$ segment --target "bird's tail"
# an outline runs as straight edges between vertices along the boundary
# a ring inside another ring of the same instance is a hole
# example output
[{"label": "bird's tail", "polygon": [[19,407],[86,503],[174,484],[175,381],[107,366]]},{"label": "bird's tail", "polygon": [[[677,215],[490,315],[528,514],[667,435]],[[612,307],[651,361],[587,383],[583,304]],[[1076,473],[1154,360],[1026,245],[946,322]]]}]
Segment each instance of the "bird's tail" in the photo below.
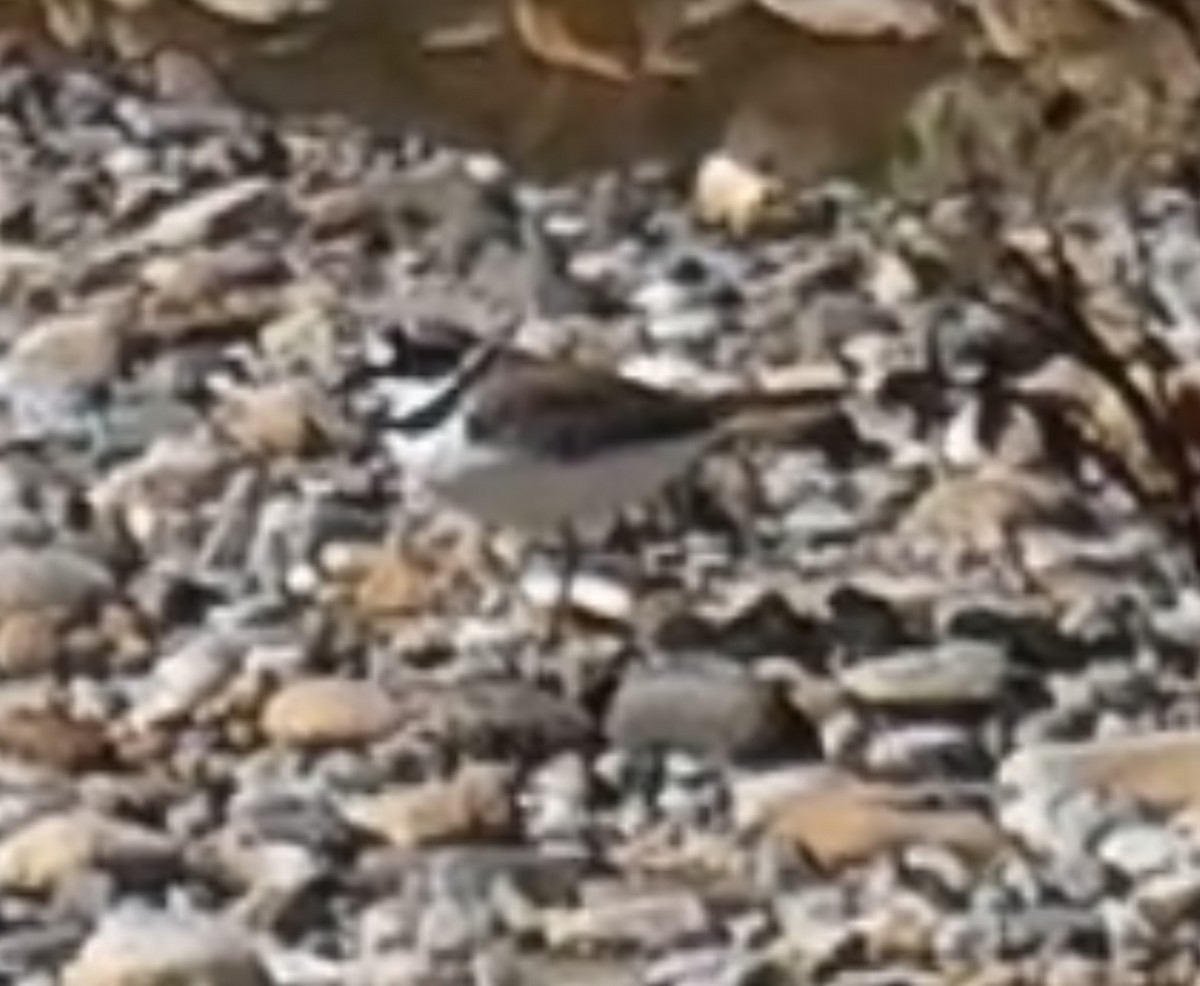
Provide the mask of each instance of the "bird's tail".
[{"label": "bird's tail", "polygon": [[851,389],[845,382],[826,374],[777,386],[769,386],[715,394],[712,399],[721,424],[721,434],[731,437],[767,438],[796,437],[823,429],[844,416],[843,403]]}]

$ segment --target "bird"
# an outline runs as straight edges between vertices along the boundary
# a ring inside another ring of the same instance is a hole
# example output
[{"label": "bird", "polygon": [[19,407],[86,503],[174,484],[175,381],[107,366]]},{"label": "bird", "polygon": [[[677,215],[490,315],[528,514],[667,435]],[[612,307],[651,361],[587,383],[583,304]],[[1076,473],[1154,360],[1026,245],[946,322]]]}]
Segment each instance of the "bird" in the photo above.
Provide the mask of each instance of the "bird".
[{"label": "bird", "polygon": [[577,529],[582,525],[614,517],[625,508],[649,499],[695,464],[705,452],[759,414],[799,413],[816,422],[835,410],[842,390],[834,385],[782,391],[756,390],[711,394],[689,393],[655,386],[603,366],[531,352],[512,343],[513,330],[487,339],[449,322],[391,331],[367,346],[360,376],[374,381],[382,395],[381,405],[372,415],[371,430],[378,433],[391,461],[449,506],[488,525],[537,536],[559,535],[566,554],[560,594],[566,602],[578,557]]}]

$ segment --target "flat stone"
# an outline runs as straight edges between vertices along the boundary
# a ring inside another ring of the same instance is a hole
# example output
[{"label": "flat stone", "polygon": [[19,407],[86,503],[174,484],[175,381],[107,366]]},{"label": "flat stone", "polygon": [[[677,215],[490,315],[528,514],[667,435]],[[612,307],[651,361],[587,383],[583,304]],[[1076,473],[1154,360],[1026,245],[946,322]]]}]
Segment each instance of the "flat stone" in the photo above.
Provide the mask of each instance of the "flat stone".
[{"label": "flat stone", "polygon": [[892,707],[977,705],[993,702],[1004,689],[1008,670],[1004,652],[987,644],[952,643],[933,650],[905,652],[860,662],[842,672],[839,679],[843,687],[859,700],[875,705]]},{"label": "flat stone", "polygon": [[262,729],[274,741],[295,746],[320,746],[369,743],[385,736],[398,725],[399,709],[382,687],[370,681],[333,678],[309,678],[286,684],[268,700],[262,714]]},{"label": "flat stone", "polygon": [[18,708],[0,714],[0,752],[71,773],[107,766],[112,763],[114,752],[102,722],[75,718],[58,708]]},{"label": "flat stone", "polygon": [[1002,785],[1020,789],[1075,787],[1099,788],[1111,794],[1169,809],[1200,806],[1200,731],[1179,730],[1106,738],[1076,742],[1048,743],[1026,747],[1011,754],[1000,766],[997,778]]},{"label": "flat stone", "polygon": [[602,899],[588,902],[575,909],[548,909],[544,915],[544,935],[551,948],[598,948],[635,947],[648,950],[666,947],[701,933],[709,926],[709,916],[699,896],[685,891],[638,892],[620,889]]},{"label": "flat stone", "polygon": [[[568,589],[566,604],[579,613],[597,620],[618,625],[627,623],[634,613],[636,603],[633,589],[620,579],[595,571],[582,570],[572,576]],[[550,610],[559,605],[562,592],[562,573],[538,566],[525,574],[521,580],[521,589],[526,598],[537,607]]]},{"label": "flat stone", "polygon": [[451,842],[463,842],[511,835],[516,820],[511,788],[511,771],[494,765],[474,764],[465,767],[449,780],[437,780],[352,800],[345,806],[344,813],[348,820],[381,836],[396,847],[407,848]]},{"label": "flat stone", "polygon": [[107,916],[63,973],[63,986],[271,986],[271,980],[250,944],[234,929],[213,919],[197,916],[183,917],[165,913],[129,909]]},{"label": "flat stone", "polygon": [[752,776],[734,780],[734,813],[740,827],[765,832],[774,838],[801,846],[827,868],[870,858],[881,853],[919,844],[941,845],[957,851],[964,857],[982,862],[1000,851],[1006,839],[997,826],[983,815],[967,809],[922,807],[904,787],[864,782],[834,771],[781,771],[771,780]]},{"label": "flat stone", "polygon": [[166,837],[154,831],[84,810],[76,810],[37,818],[0,840],[0,887],[31,892],[46,892],[88,869],[101,868],[119,875],[161,871],[173,864],[177,854],[176,846]]},{"label": "flat stone", "polygon": [[221,184],[216,187],[170,205],[132,239],[135,248],[175,249],[206,241],[223,224],[229,224],[248,216],[251,210],[260,207],[274,196],[274,190],[268,182],[259,178],[246,178]]},{"label": "flat stone", "polygon": [[128,305],[90,307],[84,311],[51,317],[34,324],[15,341],[3,364],[3,379],[17,385],[90,386],[105,382],[118,370],[121,348],[120,325],[129,316]]},{"label": "flat stone", "polygon": [[1186,837],[1162,825],[1143,823],[1119,827],[1103,836],[1096,848],[1097,857],[1132,880],[1177,870],[1186,864],[1192,854],[1192,846]]},{"label": "flat stone", "polygon": [[0,615],[32,610],[48,610],[58,612],[75,613],[109,595],[115,588],[110,572],[97,562],[79,553],[63,548],[49,547],[37,549],[18,546],[0,548]]},{"label": "flat stone", "polygon": [[205,702],[222,690],[235,675],[239,660],[244,657],[243,649],[233,641],[215,633],[207,634],[201,633],[158,659],[138,700],[129,711],[128,720],[137,730],[146,730],[194,718]]},{"label": "flat stone", "polygon": [[785,755],[797,759],[813,758],[819,751],[816,735],[808,721],[793,707],[775,684],[758,680],[736,667],[704,662],[656,669],[636,669],[627,673],[611,703],[606,720],[606,732],[618,746],[634,749],[679,749],[715,757],[750,758],[772,754]]},{"label": "flat stone", "polygon": [[420,688],[405,696],[405,712],[455,748],[482,758],[513,754],[527,756],[548,754],[585,745],[594,739],[594,726],[584,710],[568,699],[522,681],[491,679],[465,682],[446,687]]}]

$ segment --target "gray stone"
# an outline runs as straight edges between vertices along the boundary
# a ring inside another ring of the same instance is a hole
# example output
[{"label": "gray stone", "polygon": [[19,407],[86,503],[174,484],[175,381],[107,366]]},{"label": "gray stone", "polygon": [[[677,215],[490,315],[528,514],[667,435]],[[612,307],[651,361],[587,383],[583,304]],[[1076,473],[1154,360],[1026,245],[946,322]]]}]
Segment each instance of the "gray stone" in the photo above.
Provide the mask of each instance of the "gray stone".
[{"label": "gray stone", "polygon": [[775,685],[758,680],[734,667],[699,662],[655,669],[636,669],[628,671],[613,699],[606,720],[606,732],[618,746],[633,749],[678,749],[716,757],[753,758],[770,754],[808,760],[818,752],[814,730]]},{"label": "gray stone", "polygon": [[88,940],[63,974],[63,986],[270,986],[271,980],[248,942],[235,930],[208,917],[179,917],[167,913],[129,909],[118,911],[108,916]]}]

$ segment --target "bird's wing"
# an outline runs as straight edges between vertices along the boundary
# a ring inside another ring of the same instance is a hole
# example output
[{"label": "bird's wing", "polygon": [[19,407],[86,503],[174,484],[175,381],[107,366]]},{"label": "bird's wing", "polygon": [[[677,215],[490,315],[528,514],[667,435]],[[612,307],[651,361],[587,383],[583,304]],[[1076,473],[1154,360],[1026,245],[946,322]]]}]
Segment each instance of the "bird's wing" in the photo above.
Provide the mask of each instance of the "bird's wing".
[{"label": "bird's wing", "polygon": [[699,436],[716,424],[720,415],[710,400],[661,391],[621,376],[588,367],[515,361],[499,367],[477,391],[469,425],[473,436],[566,460],[581,458],[596,448],[626,446]]}]

